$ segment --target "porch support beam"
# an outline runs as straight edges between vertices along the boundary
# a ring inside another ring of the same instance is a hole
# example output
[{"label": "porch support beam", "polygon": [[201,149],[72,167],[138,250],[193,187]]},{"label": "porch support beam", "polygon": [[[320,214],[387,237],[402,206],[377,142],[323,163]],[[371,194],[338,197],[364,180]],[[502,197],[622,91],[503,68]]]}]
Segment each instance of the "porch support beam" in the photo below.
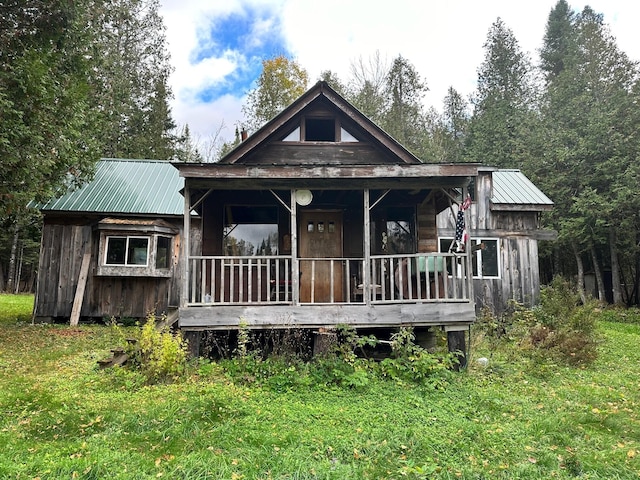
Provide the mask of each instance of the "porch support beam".
[{"label": "porch support beam", "polygon": [[180,307],[186,307],[188,301],[189,291],[190,265],[190,220],[192,207],[191,206],[191,199],[189,183],[187,179],[184,188],[184,214],[182,242],[182,261],[178,263],[181,265],[182,291],[180,295]]},{"label": "porch support beam", "polygon": [[292,211],[291,207],[284,202],[271,188],[270,190],[269,190],[272,194],[283,206],[286,209],[291,213]]},{"label": "porch support beam", "polygon": [[291,192],[290,209],[289,207],[291,223],[291,247],[292,269],[292,276],[291,280],[292,292],[292,300],[294,305],[299,305],[299,283],[300,279],[299,270],[298,247],[297,209],[296,194],[296,190],[292,188]]},{"label": "porch support beam", "polygon": [[[198,207],[214,190],[213,188],[210,188],[207,192],[202,195],[194,204],[190,206],[190,208],[189,212],[190,212]],[[186,194],[186,189],[185,192]]]},{"label": "porch support beam", "polygon": [[391,190],[387,189],[384,193],[383,192],[380,196],[369,208],[369,210],[373,209],[379,203],[384,199]]},{"label": "porch support beam", "polygon": [[371,306],[371,257],[370,219],[370,189],[364,189],[363,194],[363,198],[364,232],[363,230],[364,246],[363,283],[363,295],[366,305]]}]

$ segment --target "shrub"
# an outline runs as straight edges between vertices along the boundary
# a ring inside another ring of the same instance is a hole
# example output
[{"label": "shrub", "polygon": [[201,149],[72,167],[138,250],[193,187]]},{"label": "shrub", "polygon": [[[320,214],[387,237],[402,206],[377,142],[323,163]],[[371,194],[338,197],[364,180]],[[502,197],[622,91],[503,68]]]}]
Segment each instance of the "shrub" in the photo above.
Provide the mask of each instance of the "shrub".
[{"label": "shrub", "polygon": [[577,302],[579,298],[577,293],[566,280],[557,277],[552,284],[541,291],[541,304],[533,310],[535,323],[530,326],[527,334],[521,344],[526,352],[530,353],[533,358],[538,361],[550,360],[573,365],[591,363],[597,356],[598,335],[597,330],[597,320],[601,312],[601,308],[597,302],[591,301],[581,305]]},{"label": "shrub", "polygon": [[155,314],[149,314],[143,326],[139,328],[133,341],[129,342],[128,353],[130,357],[130,364],[139,369],[143,374],[149,383],[161,383],[176,380],[185,373],[188,355],[187,344],[180,332],[172,333],[168,327],[158,328],[156,322]]},{"label": "shrub", "polygon": [[439,385],[443,372],[449,372],[454,362],[454,354],[448,354],[443,359],[430,353],[425,349],[416,344],[413,328],[402,327],[391,336],[392,356],[382,360],[379,365],[379,369],[383,377],[402,382],[423,383],[429,383],[433,385]]}]

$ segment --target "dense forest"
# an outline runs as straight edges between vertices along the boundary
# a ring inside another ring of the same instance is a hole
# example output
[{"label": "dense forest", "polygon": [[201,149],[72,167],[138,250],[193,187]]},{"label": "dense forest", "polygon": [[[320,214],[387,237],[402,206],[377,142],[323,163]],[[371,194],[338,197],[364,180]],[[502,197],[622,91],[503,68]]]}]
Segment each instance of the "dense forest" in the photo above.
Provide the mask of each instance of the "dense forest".
[{"label": "dense forest", "polygon": [[[425,162],[476,162],[495,167],[520,169],[556,202],[554,210],[542,219],[544,227],[558,230],[559,240],[542,247],[540,262],[544,281],[561,274],[583,285],[586,273],[595,276],[598,298],[619,304],[639,305],[640,261],[640,195],[637,190],[640,149],[640,86],[637,63],[621,51],[603,16],[588,7],[577,13],[565,0],[559,0],[549,14],[537,65],[522,50],[513,32],[499,17],[490,27],[484,45],[484,61],[478,66],[476,91],[466,99],[451,86],[439,109],[423,105],[429,79],[420,76],[409,59],[399,55],[388,64],[379,57],[353,59],[349,78],[343,80],[329,70],[320,77]],[[0,176],[0,290],[30,290],[34,286],[39,240],[39,217],[26,206],[90,178],[93,166],[99,157],[126,157],[211,161],[235,145],[231,142],[211,151],[193,143],[187,125],[178,128],[171,119],[169,78],[170,64],[157,0],[16,0],[3,3],[0,33],[0,155],[3,167]],[[292,59],[283,56],[263,60],[263,69],[244,105],[245,122],[237,127],[253,132],[308,89],[310,80],[305,68]]]}]

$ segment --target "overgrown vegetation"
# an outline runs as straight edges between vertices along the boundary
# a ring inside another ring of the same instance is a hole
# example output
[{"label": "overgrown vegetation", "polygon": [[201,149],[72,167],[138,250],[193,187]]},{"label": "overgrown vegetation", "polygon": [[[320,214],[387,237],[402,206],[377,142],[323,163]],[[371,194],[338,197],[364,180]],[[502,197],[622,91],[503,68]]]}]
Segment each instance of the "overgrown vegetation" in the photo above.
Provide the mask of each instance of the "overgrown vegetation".
[{"label": "overgrown vegetation", "polygon": [[[517,342],[517,323],[530,324],[529,313],[520,308],[513,323],[505,323],[506,333],[491,337],[480,322],[474,327],[472,357],[467,370],[456,374],[438,368],[423,381],[402,370],[395,378],[371,372],[377,362],[361,357],[367,341],[346,327],[343,334],[352,341],[339,347],[342,355],[326,355],[327,363],[303,362],[282,355],[265,360],[253,353],[252,333],[248,329],[247,355],[233,360],[190,362],[180,382],[149,384],[137,370],[123,368],[99,369],[96,365],[122,337],[135,337],[142,327],[121,327],[121,331],[100,325],[32,325],[15,319],[30,315],[31,305],[24,304],[22,313],[6,308],[8,297],[1,296],[0,311],[0,479],[66,478],[313,479],[575,479],[636,479],[640,474],[640,349],[640,315],[637,311],[595,310],[601,340],[597,345],[599,357],[577,366],[542,358],[535,364]],[[392,340],[390,360],[421,355],[409,330],[400,330]],[[335,365],[347,364],[352,360],[351,382],[324,381],[320,373]],[[356,368],[363,368],[365,381],[356,385]],[[478,357],[488,358],[488,364],[479,365]]]},{"label": "overgrown vegetation", "polygon": [[127,344],[125,351],[129,355],[128,367],[140,372],[148,384],[165,383],[178,380],[185,374],[187,363],[188,347],[180,331],[174,333],[167,327],[159,327],[154,313],[150,313],[142,326],[129,330],[131,337],[126,339],[122,328],[113,319],[112,326],[122,344]]},{"label": "overgrown vegetation", "polygon": [[[596,359],[600,337],[597,325],[598,320],[604,320],[614,318],[609,312],[616,312],[620,310],[605,310],[598,301],[591,300],[581,304],[578,292],[565,280],[559,277],[548,286],[541,289],[541,304],[533,309],[527,309],[512,301],[507,311],[498,316],[493,315],[487,310],[483,312],[476,327],[478,332],[493,345],[508,344],[521,351],[538,364],[544,364],[548,362],[576,365],[589,364]],[[626,314],[618,318],[627,318]]]}]

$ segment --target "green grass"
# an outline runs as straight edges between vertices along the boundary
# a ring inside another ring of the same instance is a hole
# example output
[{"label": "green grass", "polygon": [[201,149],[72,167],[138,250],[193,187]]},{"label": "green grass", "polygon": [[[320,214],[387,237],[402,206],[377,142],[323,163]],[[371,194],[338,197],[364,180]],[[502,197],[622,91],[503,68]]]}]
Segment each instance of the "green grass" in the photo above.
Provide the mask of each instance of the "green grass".
[{"label": "green grass", "polygon": [[220,365],[207,364],[195,369],[183,383],[145,387],[137,374],[121,369],[98,370],[96,364],[117,342],[116,331],[104,326],[29,325],[21,322],[30,316],[31,304],[20,297],[23,307],[7,314],[4,307],[14,301],[0,296],[0,454],[0,478],[31,479],[107,478],[122,479],[460,479],[635,479],[640,477],[640,360],[638,323],[601,323],[603,339],[598,360],[589,367],[536,366],[507,348],[490,349],[484,342],[474,344],[473,357],[485,356],[491,359],[488,368],[478,368],[472,358],[470,370],[446,377],[445,386],[399,384],[375,379],[358,389],[305,386],[280,389],[233,383]]},{"label": "green grass", "polygon": [[31,321],[33,307],[34,297],[33,295],[13,295],[0,293],[0,326],[17,323],[18,322],[27,322]]}]

